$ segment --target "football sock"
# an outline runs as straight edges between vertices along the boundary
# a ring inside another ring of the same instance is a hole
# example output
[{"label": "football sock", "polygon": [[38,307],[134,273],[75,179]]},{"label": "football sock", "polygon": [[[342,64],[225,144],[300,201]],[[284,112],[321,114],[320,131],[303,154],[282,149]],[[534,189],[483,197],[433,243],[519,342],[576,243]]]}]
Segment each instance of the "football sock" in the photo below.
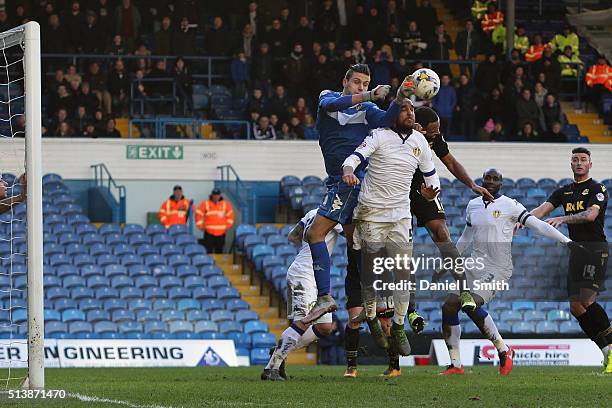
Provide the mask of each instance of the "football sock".
[{"label": "football sock", "polygon": [[314,275],[319,297],[330,294],[331,293],[330,270],[330,257],[326,243],[323,241],[309,244],[310,249],[312,254]]},{"label": "football sock", "polygon": [[411,272],[410,277],[410,281],[413,286],[411,286],[410,291],[410,299],[407,311],[407,315],[409,315],[414,312],[416,312],[416,274]]},{"label": "football sock", "polygon": [[595,335],[595,339],[594,340],[601,349],[610,344],[612,344],[612,328],[608,316],[606,312],[598,302],[594,302],[587,308],[587,312],[590,314]]},{"label": "football sock", "polygon": [[318,338],[322,337],[318,331],[316,333],[315,330],[314,325],[310,325],[304,333],[299,339],[294,349],[295,350],[297,350],[307,346]]},{"label": "football sock", "polygon": [[393,321],[394,322],[399,325],[403,325],[405,318],[409,305],[409,292],[406,291],[394,290],[393,295],[394,308]]},{"label": "football sock", "polygon": [[305,332],[293,324],[285,330],[281,335],[281,344],[276,348],[265,369],[278,369],[287,356],[291,351],[295,350],[300,338]]},{"label": "football sock", "polygon": [[397,370],[400,370],[399,361],[399,354],[395,352],[389,351],[389,368]]},{"label": "football sock", "polygon": [[457,312],[450,314],[446,312],[443,307],[443,314],[442,318],[443,322],[443,335],[449,354],[451,360],[451,364],[455,367],[461,367],[460,348],[461,327],[459,323],[459,317]]},{"label": "football sock", "polygon": [[476,310],[467,314],[480,330],[482,334],[490,340],[495,346],[499,353],[509,351],[508,345],[506,345],[497,328],[492,318],[484,308],[477,308]]},{"label": "football sock", "polygon": [[458,273],[456,269],[457,261],[461,256],[453,242],[445,242],[443,243],[437,243],[439,249],[442,257],[445,262],[447,258],[448,259],[452,259],[452,263],[453,267],[451,271],[455,281],[459,283],[459,290],[461,293],[466,291],[467,285],[464,283],[466,279],[464,272]]},{"label": "football sock", "polygon": [[359,343],[359,328],[355,329],[346,326],[345,333],[345,347],[347,363],[347,367],[357,367],[357,359]]}]

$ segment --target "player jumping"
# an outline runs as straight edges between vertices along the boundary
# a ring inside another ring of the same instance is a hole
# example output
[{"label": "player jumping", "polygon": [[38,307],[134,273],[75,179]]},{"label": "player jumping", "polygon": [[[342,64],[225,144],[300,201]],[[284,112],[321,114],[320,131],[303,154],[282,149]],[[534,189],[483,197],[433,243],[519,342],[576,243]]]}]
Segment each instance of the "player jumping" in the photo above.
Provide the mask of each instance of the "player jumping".
[{"label": "player jumping", "polygon": [[[312,324],[305,324],[301,321],[307,314],[310,307],[317,298],[317,289],[313,271],[310,250],[308,244],[303,240],[304,234],[314,220],[317,210],[315,209],[307,213],[291,231],[288,236],[289,241],[301,245],[300,251],[287,271],[287,309],[288,319],[293,323],[282,333],[280,343],[274,350],[268,363],[261,375],[261,380],[281,381],[287,379],[284,370],[284,362],[289,354],[293,351],[307,346],[318,338],[329,335],[332,329],[332,313],[325,314]],[[341,225],[336,225],[327,235],[325,241],[328,251],[332,253],[338,237],[342,232]]]},{"label": "player jumping", "polygon": [[[357,186],[360,182],[354,171],[363,163],[369,160],[368,168],[353,216],[355,223],[354,248],[363,252],[364,260],[361,277],[362,298],[366,313],[366,320],[377,345],[387,350],[389,344],[378,319],[376,307],[376,287],[392,282],[376,282],[377,276],[374,271],[376,258],[405,259],[412,259],[412,233],[410,203],[410,182],[417,167],[422,171],[425,179],[421,189],[422,195],[432,201],[439,192],[439,179],[436,173],[431,150],[424,136],[413,129],[414,121],[414,110],[412,104],[408,99],[404,104],[394,127],[373,130],[360,146],[343,163],[343,182],[350,186]],[[400,355],[410,355],[410,346],[405,332],[404,323],[408,308],[410,295],[408,288],[394,288],[393,299],[394,310],[391,335]],[[397,262],[393,267],[394,284],[405,284],[411,280],[410,262]]]},{"label": "player jumping", "polygon": [[598,293],[604,290],[605,276],[609,254],[608,245],[604,231],[604,222],[608,196],[605,186],[594,181],[589,175],[592,164],[590,151],[582,147],[572,149],[571,166],[574,178],[574,182],[555,190],[545,202],[531,212],[535,217],[542,218],[561,204],[564,208],[565,216],[551,218],[546,221],[554,227],[567,223],[570,238],[582,244],[592,252],[591,257],[580,253],[570,253],[567,281],[570,310],[584,332],[592,341],[596,343],[603,353],[605,373],[612,373],[612,328],[606,311],[596,300]]},{"label": "player jumping", "polygon": [[[542,236],[558,241],[576,252],[584,251],[583,247],[572,241],[553,227],[533,216],[517,201],[499,193],[502,185],[502,174],[495,169],[487,169],[483,175],[483,185],[495,199],[494,203],[482,197],[472,199],[468,204],[466,210],[466,226],[457,244],[457,249],[461,255],[470,245],[472,249],[472,257],[477,261],[474,268],[467,268],[466,272],[467,284],[473,288],[471,292],[477,304],[477,308],[467,313],[485,337],[491,341],[498,351],[501,375],[507,375],[511,372],[513,364],[513,351],[504,342],[492,318],[482,306],[492,300],[496,292],[493,286],[510,280],[513,267],[512,263],[511,244],[516,223],[529,227]],[[460,342],[461,328],[459,321],[460,300],[456,293],[450,293],[447,297],[442,309],[443,335],[450,355],[451,363],[442,375],[465,374],[460,357]]]}]

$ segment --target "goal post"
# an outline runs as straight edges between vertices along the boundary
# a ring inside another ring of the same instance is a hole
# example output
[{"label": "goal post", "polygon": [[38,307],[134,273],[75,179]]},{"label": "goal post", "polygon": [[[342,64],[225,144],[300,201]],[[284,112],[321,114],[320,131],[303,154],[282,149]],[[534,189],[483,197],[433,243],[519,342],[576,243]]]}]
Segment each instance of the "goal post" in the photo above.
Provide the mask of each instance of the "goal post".
[{"label": "goal post", "polygon": [[27,195],[27,246],[28,250],[27,263],[28,353],[28,377],[25,385],[31,389],[44,389],[44,305],[43,282],[43,224],[42,201],[42,157],[41,128],[42,124],[41,101],[41,64],[40,41],[40,25],[36,22],[29,22],[24,25],[24,64],[25,84],[25,128]]}]

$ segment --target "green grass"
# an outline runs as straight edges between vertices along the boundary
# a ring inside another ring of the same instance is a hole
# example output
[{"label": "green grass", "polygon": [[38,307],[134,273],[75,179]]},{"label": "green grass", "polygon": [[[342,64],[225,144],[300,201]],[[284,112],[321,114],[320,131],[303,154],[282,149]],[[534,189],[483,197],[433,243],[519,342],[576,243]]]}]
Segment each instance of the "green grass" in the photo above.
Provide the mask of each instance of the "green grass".
[{"label": "green grass", "polygon": [[[262,367],[236,368],[199,368],[107,369],[46,369],[47,389],[60,389],[93,397],[127,401],[135,406],[194,407],[291,406],[313,408],[324,407],[504,407],[597,407],[610,406],[612,377],[600,374],[600,368],[544,367],[517,367],[509,377],[499,377],[495,367],[466,368],[466,376],[443,377],[438,375],[438,367],[404,368],[402,377],[395,379],[385,379],[378,376],[383,368],[374,366],[361,367],[357,379],[342,379],[343,367],[306,367],[297,366],[288,368],[291,380],[284,382],[265,382],[258,379]],[[121,407],[112,403],[85,403],[75,399],[26,401],[8,400],[5,395],[0,395],[0,406],[49,407]]]}]

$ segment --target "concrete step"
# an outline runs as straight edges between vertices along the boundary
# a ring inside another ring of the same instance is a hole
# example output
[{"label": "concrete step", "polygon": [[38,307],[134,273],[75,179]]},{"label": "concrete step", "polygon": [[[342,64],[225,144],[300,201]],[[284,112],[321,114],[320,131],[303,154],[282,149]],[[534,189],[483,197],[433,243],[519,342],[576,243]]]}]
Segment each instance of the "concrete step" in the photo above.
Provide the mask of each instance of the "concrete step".
[{"label": "concrete step", "polygon": [[234,285],[240,292],[242,297],[249,296],[260,296],[261,290],[261,288],[257,285],[253,285],[247,284],[249,285]]},{"label": "concrete step", "polygon": [[242,275],[242,269],[241,265],[221,264],[223,265],[216,265],[221,268],[225,275],[230,275],[234,276],[238,275]]},{"label": "concrete step", "polygon": [[264,307],[269,307],[270,300],[268,296],[261,296],[251,295],[249,296],[245,296],[241,297],[253,308]]},{"label": "concrete step", "polygon": [[234,263],[233,254],[210,254],[210,256],[214,259],[216,264],[218,265],[227,264],[232,264]]},{"label": "concrete step", "polygon": [[304,350],[297,350],[297,351],[290,353],[287,359],[288,370],[290,376],[291,370],[290,366],[295,365],[316,365],[317,361],[317,357],[316,353],[309,353]]},{"label": "concrete step", "polygon": [[232,284],[232,285],[237,287],[240,286],[244,286],[251,285],[251,280],[249,275],[235,274],[228,274],[226,273],[225,275]]},{"label": "concrete step", "polygon": [[274,307],[269,306],[265,307],[259,307],[253,310],[259,315],[261,319],[274,319],[274,318],[278,319],[279,317],[279,311],[277,307]]}]

